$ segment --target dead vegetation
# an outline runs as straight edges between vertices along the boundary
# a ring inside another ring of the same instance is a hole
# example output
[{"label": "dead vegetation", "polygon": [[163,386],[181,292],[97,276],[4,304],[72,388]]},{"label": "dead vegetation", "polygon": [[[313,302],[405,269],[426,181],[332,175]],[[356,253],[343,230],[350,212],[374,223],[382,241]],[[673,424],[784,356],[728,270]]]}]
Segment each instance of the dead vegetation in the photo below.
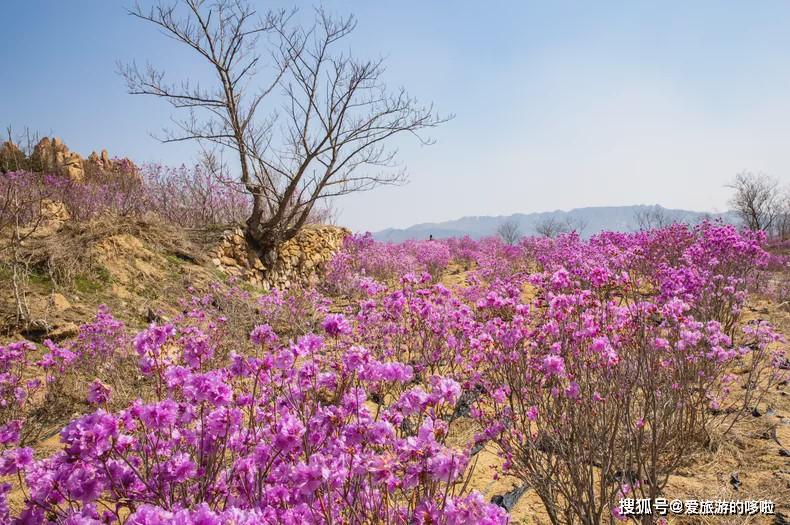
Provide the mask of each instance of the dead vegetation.
[{"label": "dead vegetation", "polygon": [[[26,239],[19,250],[27,276],[27,307],[30,311],[30,322],[23,325],[16,323],[16,298],[4,284],[0,293],[0,332],[8,336],[18,333],[39,342],[45,338],[62,339],[72,335],[78,324],[90,318],[100,304],[106,304],[135,326],[141,326],[150,321],[149,317],[159,310],[173,311],[172,297],[181,295],[187,286],[205,286],[211,282],[224,280],[224,274],[208,267],[205,251],[219,234],[212,231],[190,231],[164,222],[155,217],[124,217],[105,215],[86,221],[55,221],[47,223]],[[0,260],[0,282],[10,283],[10,260]]]}]

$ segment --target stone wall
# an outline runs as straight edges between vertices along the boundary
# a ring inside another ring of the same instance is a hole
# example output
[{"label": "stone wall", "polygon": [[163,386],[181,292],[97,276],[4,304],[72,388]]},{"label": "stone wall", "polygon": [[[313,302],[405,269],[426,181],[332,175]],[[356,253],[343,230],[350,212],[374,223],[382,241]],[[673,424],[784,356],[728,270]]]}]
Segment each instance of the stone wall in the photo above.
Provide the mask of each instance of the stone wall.
[{"label": "stone wall", "polygon": [[210,253],[212,263],[218,268],[230,275],[238,277],[254,285],[267,290],[271,288],[285,289],[293,284],[315,281],[320,275],[321,268],[342,246],[344,238],[351,234],[350,230],[340,227],[325,225],[308,225],[294,238],[282,245],[277,262],[271,272],[267,272],[259,258],[249,250],[241,229],[225,232],[220,242]]}]

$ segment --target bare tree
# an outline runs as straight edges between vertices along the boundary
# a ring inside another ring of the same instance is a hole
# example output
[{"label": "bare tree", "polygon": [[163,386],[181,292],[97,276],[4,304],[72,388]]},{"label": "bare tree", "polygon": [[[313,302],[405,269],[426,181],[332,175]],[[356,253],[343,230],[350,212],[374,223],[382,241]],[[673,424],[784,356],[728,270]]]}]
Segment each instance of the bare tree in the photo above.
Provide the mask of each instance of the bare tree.
[{"label": "bare tree", "polygon": [[7,141],[0,143],[0,173],[4,173],[16,171],[28,170],[32,167],[30,157],[34,150],[35,145],[39,142],[39,135],[26,127],[21,133],[15,133],[10,126],[6,128]]},{"label": "bare tree", "polygon": [[655,205],[637,210],[634,215],[634,219],[638,228],[640,231],[663,228],[669,226],[675,222],[665,209],[659,205]]},{"label": "bare tree", "polygon": [[322,224],[340,226],[340,211],[331,200],[326,200],[318,206],[314,208],[308,220],[308,223],[317,224]]},{"label": "bare tree", "polygon": [[510,219],[500,224],[497,228],[497,233],[505,244],[513,245],[517,243],[521,237],[521,234],[519,224],[514,220]]},{"label": "bare tree", "polygon": [[7,139],[0,150],[0,263],[10,265],[11,287],[15,303],[15,318],[12,323],[13,328],[26,327],[32,322],[27,300],[30,271],[30,263],[23,250],[25,241],[36,233],[44,218],[43,208],[46,201],[45,187],[35,174],[21,172],[29,167],[28,158],[38,140],[38,135],[25,128],[23,132],[15,135],[9,126],[6,131]]},{"label": "bare tree", "polygon": [[790,186],[785,188],[785,189],[780,198],[779,212],[776,221],[776,229],[777,236],[783,240],[790,238]]},{"label": "bare tree", "polygon": [[587,221],[580,217],[574,217],[568,216],[563,222],[564,232],[575,232],[579,234],[582,234],[588,225]]},{"label": "bare tree", "polygon": [[44,217],[43,208],[45,201],[43,187],[33,174],[26,173],[0,173],[0,253],[11,268],[11,286],[16,308],[13,327],[27,326],[31,322],[31,318],[27,300],[28,284],[30,273],[30,263],[23,250],[25,241],[37,231]]},{"label": "bare tree", "polygon": [[[397,151],[386,146],[390,139],[398,134],[413,135],[425,144],[431,142],[419,133],[448,120],[435,114],[432,105],[422,106],[403,89],[392,92],[383,84],[383,60],[358,60],[336,48],[356,27],[355,17],[336,18],[317,8],[314,22],[309,28],[292,24],[292,10],[258,14],[245,0],[180,0],[173,3],[160,2],[147,11],[137,4],[129,13],[154,24],[168,36],[196,51],[217,78],[213,89],[185,80],[179,83],[166,82],[164,72],[149,66],[141,71],[135,64],[118,66],[132,94],[155,95],[188,112],[190,117],[176,122],[178,129],[163,136],[165,142],[191,140],[212,143],[237,153],[240,185],[253,197],[252,211],[246,222],[246,237],[268,266],[275,263],[279,245],[295,235],[306,222],[316,202],[386,184],[403,183],[406,174],[395,163]],[[263,82],[255,82],[263,69],[270,72]]]},{"label": "bare tree", "polygon": [[764,174],[758,174],[747,172],[737,174],[732,184],[727,185],[735,191],[729,203],[739,216],[745,226],[752,230],[759,230],[770,231],[781,214],[782,203],[778,181]]},{"label": "bare tree", "polygon": [[714,220],[714,216],[711,213],[707,212],[703,212],[698,215],[694,221],[695,224],[700,224],[706,222],[710,222]]},{"label": "bare tree", "polygon": [[535,230],[537,234],[548,238],[554,238],[563,233],[569,232],[567,224],[563,221],[561,221],[553,216],[549,216],[539,221],[535,226]]}]

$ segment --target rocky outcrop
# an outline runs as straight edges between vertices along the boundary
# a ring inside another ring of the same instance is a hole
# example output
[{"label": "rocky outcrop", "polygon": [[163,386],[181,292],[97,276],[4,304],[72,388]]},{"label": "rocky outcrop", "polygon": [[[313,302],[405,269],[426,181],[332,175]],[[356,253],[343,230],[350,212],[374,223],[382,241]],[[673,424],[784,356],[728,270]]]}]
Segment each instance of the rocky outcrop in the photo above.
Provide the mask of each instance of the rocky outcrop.
[{"label": "rocky outcrop", "polygon": [[18,146],[9,141],[0,146],[0,173],[19,170],[27,170],[39,173],[55,173],[67,177],[76,182],[106,178],[110,174],[133,175],[137,172],[134,164],[128,159],[111,159],[106,149],[99,153],[93,152],[85,160],[77,153],[72,151],[57,137],[44,137],[37,144],[28,158]]},{"label": "rocky outcrop", "polygon": [[0,173],[3,173],[25,169],[26,165],[26,156],[17,145],[10,141],[5,141],[0,148]]},{"label": "rocky outcrop", "polygon": [[70,213],[62,202],[56,201],[49,199],[43,199],[41,202],[41,218],[43,224],[58,228],[67,222],[71,217]]},{"label": "rocky outcrop", "polygon": [[54,138],[44,137],[34,148],[30,158],[32,170],[38,172],[48,172],[57,173],[66,176],[75,181],[79,182],[83,180],[84,176],[83,158],[75,152],[71,152],[67,146],[58,138]]},{"label": "rocky outcrop", "polygon": [[320,270],[342,246],[344,238],[352,233],[348,229],[334,226],[322,225],[311,225],[306,227],[292,239],[283,244],[279,252],[278,260],[272,269],[265,268],[258,256],[250,251],[241,229],[236,229],[225,233],[221,241],[210,254],[212,262],[217,268],[266,290],[273,288],[285,289],[293,284],[315,281],[320,274]]},{"label": "rocky outcrop", "polygon": [[95,151],[90,154],[87,161],[94,169],[108,171],[112,170],[114,166],[114,162],[110,158],[106,149],[103,149],[99,155]]}]

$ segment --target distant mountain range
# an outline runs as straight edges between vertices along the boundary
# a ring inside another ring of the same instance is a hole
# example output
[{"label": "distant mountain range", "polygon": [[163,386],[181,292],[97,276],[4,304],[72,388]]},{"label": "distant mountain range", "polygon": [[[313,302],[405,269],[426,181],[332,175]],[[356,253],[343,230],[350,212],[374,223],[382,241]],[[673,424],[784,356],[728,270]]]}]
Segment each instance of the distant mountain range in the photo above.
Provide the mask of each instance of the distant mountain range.
[{"label": "distant mountain range", "polygon": [[436,239],[468,236],[472,238],[479,238],[495,235],[499,226],[507,222],[515,222],[521,235],[536,235],[540,226],[552,221],[556,224],[569,225],[586,238],[601,231],[634,231],[639,229],[641,217],[643,223],[650,218],[673,222],[695,223],[706,218],[717,219],[730,223],[738,223],[735,212],[709,213],[675,209],[669,209],[656,205],[633,205],[628,206],[594,207],[579,208],[568,211],[557,211],[501,216],[486,216],[464,217],[459,219],[435,223],[425,223],[414,225],[404,229],[389,228],[373,234],[374,238],[381,241],[399,242],[406,240],[417,240],[428,239],[431,235]]}]

